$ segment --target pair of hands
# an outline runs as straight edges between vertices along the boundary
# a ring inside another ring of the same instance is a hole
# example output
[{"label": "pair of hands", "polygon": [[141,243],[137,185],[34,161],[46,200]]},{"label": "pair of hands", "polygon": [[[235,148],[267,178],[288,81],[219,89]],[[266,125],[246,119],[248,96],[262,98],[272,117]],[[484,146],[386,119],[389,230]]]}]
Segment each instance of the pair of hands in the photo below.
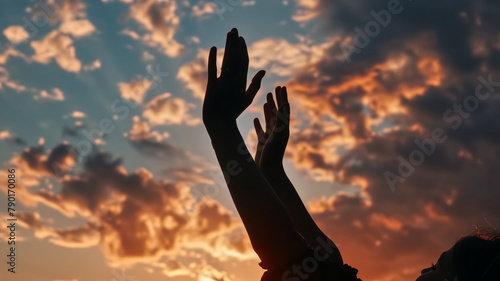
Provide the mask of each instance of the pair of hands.
[{"label": "pair of hands", "polygon": [[[206,93],[203,105],[203,121],[208,131],[216,130],[235,123],[236,119],[252,102],[260,87],[262,78],[265,74],[264,70],[257,72],[247,90],[246,88],[249,59],[245,40],[238,33],[237,29],[233,28],[227,35],[221,74],[218,78],[216,62],[217,50],[215,46],[210,49],[208,64],[208,79]],[[255,159],[256,164],[263,170],[273,169],[281,166],[289,135],[290,108],[285,87],[276,87],[275,92],[277,104],[275,103],[272,93],[267,94],[267,101],[264,105],[264,111],[266,126],[265,131],[262,127],[258,118],[254,118],[254,125],[258,138],[258,144]]]}]

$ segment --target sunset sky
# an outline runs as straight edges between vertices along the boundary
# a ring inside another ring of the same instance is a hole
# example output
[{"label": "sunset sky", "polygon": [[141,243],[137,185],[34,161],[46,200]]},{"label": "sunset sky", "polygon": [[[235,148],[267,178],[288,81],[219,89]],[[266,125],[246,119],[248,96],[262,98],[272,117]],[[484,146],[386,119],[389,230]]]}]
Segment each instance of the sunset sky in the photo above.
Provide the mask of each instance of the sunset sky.
[{"label": "sunset sky", "polygon": [[[206,83],[208,50],[216,45],[220,69],[227,31],[235,26],[247,42],[250,60],[249,80],[260,68],[267,71],[260,90],[250,108],[238,118],[238,125],[253,155],[257,143],[252,120],[257,116],[263,121],[262,107],[266,94],[278,85],[286,85],[291,106],[292,130],[285,158],[285,169],[318,225],[339,247],[345,262],[359,269],[361,280],[398,281],[416,280],[422,268],[428,267],[461,236],[472,233],[477,225],[500,228],[500,1],[348,0],[206,0],[198,1],[182,0],[13,0],[0,2],[0,183],[2,280],[73,281],[258,281],[263,273],[226,186],[200,115]],[[7,169],[16,169],[16,274],[7,272]]]}]

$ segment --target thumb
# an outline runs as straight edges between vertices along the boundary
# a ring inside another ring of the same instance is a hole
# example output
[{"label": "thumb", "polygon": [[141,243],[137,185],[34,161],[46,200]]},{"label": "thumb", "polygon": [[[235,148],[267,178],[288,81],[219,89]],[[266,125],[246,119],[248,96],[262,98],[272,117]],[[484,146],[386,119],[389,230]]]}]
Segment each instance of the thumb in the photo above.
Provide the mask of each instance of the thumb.
[{"label": "thumb", "polygon": [[257,72],[253,78],[252,77],[252,81],[248,88],[246,92],[246,97],[249,105],[250,104],[251,104],[255,96],[260,88],[261,84],[261,82],[266,72],[264,70],[260,70],[262,71]]}]

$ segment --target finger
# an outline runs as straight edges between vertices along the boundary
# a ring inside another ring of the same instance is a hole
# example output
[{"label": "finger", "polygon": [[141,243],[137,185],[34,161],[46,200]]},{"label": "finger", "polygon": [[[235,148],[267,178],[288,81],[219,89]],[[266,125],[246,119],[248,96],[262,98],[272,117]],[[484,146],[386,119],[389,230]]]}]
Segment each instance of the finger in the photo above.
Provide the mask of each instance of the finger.
[{"label": "finger", "polygon": [[226,72],[228,73],[232,73],[235,71],[235,67],[237,64],[237,57],[239,56],[238,51],[238,32],[236,28],[233,28],[227,35],[222,66],[223,69],[227,69],[231,70]]},{"label": "finger", "polygon": [[290,104],[288,103],[284,103],[281,107],[280,105],[278,116],[278,123],[276,129],[274,130],[278,132],[284,130],[286,130],[285,131],[289,129],[290,119]]},{"label": "finger", "polygon": [[247,48],[246,43],[243,37],[240,36],[238,39],[239,41],[239,61],[240,59],[239,66],[239,72],[238,76],[240,77],[241,81],[243,81],[245,86],[246,86],[248,72],[249,60],[248,52]]},{"label": "finger", "polygon": [[217,53],[217,49],[216,47],[212,47],[210,50],[209,54],[208,65],[208,84],[210,84],[214,82],[217,78],[217,70],[216,61]]},{"label": "finger", "polygon": [[266,125],[266,129],[269,128],[270,128],[271,123],[272,115],[270,111],[268,103],[265,103],[263,107],[264,107],[264,112]]},{"label": "finger", "polygon": [[287,89],[285,85],[283,88],[282,86],[281,99],[282,97],[282,102],[285,103],[289,103],[288,100],[287,93]]},{"label": "finger", "polygon": [[[278,100],[278,97],[280,101],[281,101],[281,96],[282,88],[281,86],[277,86],[275,89],[275,90],[276,99]],[[278,101],[277,107],[278,109],[282,104],[282,102],[279,102]]]},{"label": "finger", "polygon": [[256,73],[254,77],[253,76],[252,81],[249,86],[246,92],[247,102],[249,104],[251,104],[255,96],[260,88],[262,79],[264,76],[266,72],[264,70],[260,70],[260,71]]},{"label": "finger", "polygon": [[274,101],[272,93],[268,93],[266,97],[267,103],[269,104],[270,108],[272,111],[273,115],[275,115],[276,110],[277,112],[277,107]]},{"label": "finger", "polygon": [[283,92],[282,87],[279,91],[275,91],[275,92],[277,103],[278,109],[282,104],[282,90]]},{"label": "finger", "polygon": [[256,118],[252,121],[254,121],[254,127],[257,134],[258,140],[260,141],[264,133],[264,131],[260,123],[260,120],[257,118]]}]

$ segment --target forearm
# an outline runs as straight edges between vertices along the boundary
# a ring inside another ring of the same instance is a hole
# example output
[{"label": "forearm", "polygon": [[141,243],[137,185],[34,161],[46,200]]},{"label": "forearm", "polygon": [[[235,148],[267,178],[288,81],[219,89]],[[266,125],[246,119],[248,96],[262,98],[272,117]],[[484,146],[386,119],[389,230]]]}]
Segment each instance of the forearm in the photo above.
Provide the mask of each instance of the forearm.
[{"label": "forearm", "polygon": [[310,215],[300,197],[285,172],[283,166],[280,166],[273,169],[263,170],[263,174],[287,209],[296,227],[308,242],[310,242],[308,238],[312,236],[304,234],[311,234],[314,236],[320,235],[321,231]]},{"label": "forearm", "polygon": [[[219,164],[224,174],[232,198],[248,232],[253,246],[258,254],[266,252],[263,248],[274,247],[285,256],[293,257],[306,249],[307,245],[297,232],[280,200],[273,191],[271,187],[258,168],[247,149],[235,121],[223,126],[211,126],[207,127]],[[261,257],[263,262],[271,266],[276,262],[283,262],[275,257]]]},{"label": "forearm", "polygon": [[[282,165],[279,166],[263,171],[264,176],[271,185],[287,210],[296,228],[310,246],[314,248],[320,245],[318,242],[318,237],[324,241],[330,240],[321,230],[311,216],[293,185],[289,179]],[[339,251],[337,254],[332,255],[332,259],[341,263],[343,262]]]}]

